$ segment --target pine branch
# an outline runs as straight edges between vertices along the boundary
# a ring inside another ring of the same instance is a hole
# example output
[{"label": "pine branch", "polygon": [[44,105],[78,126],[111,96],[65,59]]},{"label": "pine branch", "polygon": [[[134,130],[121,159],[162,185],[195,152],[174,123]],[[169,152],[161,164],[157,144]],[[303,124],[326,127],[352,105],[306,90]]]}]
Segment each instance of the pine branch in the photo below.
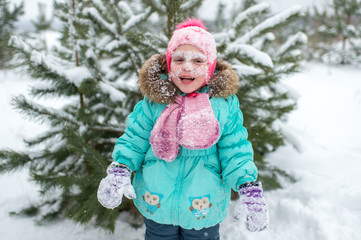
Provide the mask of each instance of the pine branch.
[{"label": "pine branch", "polygon": [[24,141],[29,147],[40,144],[44,142],[54,138],[58,136],[61,132],[61,128],[57,129],[52,128],[51,130],[33,139],[25,139]]},{"label": "pine branch", "polygon": [[230,29],[234,29],[238,28],[242,25],[249,21],[253,18],[253,16],[267,13],[269,11],[269,7],[270,8],[268,3],[259,3],[259,4],[252,6],[247,9],[236,16],[235,20],[233,21]]},{"label": "pine branch", "polygon": [[75,150],[84,154],[85,158],[90,165],[95,169],[99,168],[103,170],[104,173],[106,173],[106,169],[108,162],[105,161],[99,153],[89,146],[79,134],[75,132],[72,128],[68,127],[63,131],[64,135],[67,139],[69,146]]},{"label": "pine branch", "polygon": [[112,2],[111,0],[110,5],[111,8],[110,8],[113,13],[112,15],[115,17],[115,21],[114,21],[116,25],[116,27],[118,31],[117,30],[117,35],[123,35],[123,29],[122,20],[121,22],[122,17],[120,12],[116,5],[115,5],[113,1]]},{"label": "pine branch", "polygon": [[125,22],[122,26],[123,30],[123,34],[127,32],[135,26],[144,21],[152,14],[151,8],[146,8],[148,9],[145,9],[144,13],[141,13],[137,15],[133,16]]},{"label": "pine branch", "polygon": [[251,62],[253,65],[260,66],[263,68],[267,68],[269,69],[273,68],[273,64],[272,60],[269,55],[261,51],[250,45],[230,43],[227,48],[226,53],[226,55],[230,55],[232,54],[237,55],[237,59],[242,59],[244,63]]},{"label": "pine branch", "polygon": [[124,132],[125,128],[116,128],[101,126],[95,126],[93,127],[88,127],[88,129],[92,131],[103,132],[107,132],[121,134]]},{"label": "pine branch", "polygon": [[18,152],[11,150],[1,150],[0,153],[0,159],[3,159],[0,163],[0,173],[9,172],[15,171],[23,168],[27,165],[33,161],[33,159],[27,154],[22,152]]},{"label": "pine branch", "polygon": [[187,3],[181,4],[180,10],[183,12],[185,12],[193,9],[198,6],[200,6],[203,2],[203,0],[188,0],[190,1],[185,2]]},{"label": "pine branch", "polygon": [[13,98],[12,101],[12,105],[26,115],[31,118],[38,122],[42,123],[45,121],[50,121],[52,126],[62,126],[68,124],[78,127],[80,127],[80,125],[73,116],[57,110],[42,106],[42,105],[31,102],[25,99],[24,95],[20,95]]},{"label": "pine branch", "polygon": [[95,8],[87,8],[82,12],[90,18],[96,23],[100,25],[101,27],[114,35],[114,36],[118,34],[115,23],[110,23],[103,19],[100,14],[98,10]]},{"label": "pine branch", "polygon": [[264,33],[273,29],[279,25],[280,25],[292,18],[297,17],[300,15],[301,11],[301,7],[299,6],[295,6],[291,8],[274,16],[267,19],[253,28],[252,30],[248,32],[243,36],[241,38],[237,39],[236,43],[246,43],[257,36],[258,36]]},{"label": "pine branch", "polygon": [[279,56],[281,56],[288,52],[290,49],[295,47],[295,46],[300,44],[305,45],[307,42],[307,37],[303,32],[299,32],[289,37],[287,41],[278,49],[277,54]]},{"label": "pine branch", "polygon": [[134,15],[134,14],[133,10],[131,6],[129,6],[129,3],[123,1],[119,1],[121,2],[118,2],[118,5],[119,9],[123,10],[122,12],[127,15],[127,17],[135,16]]},{"label": "pine branch", "polygon": [[147,0],[143,0],[143,3],[146,5],[150,6],[156,11],[159,13],[164,14],[164,15],[167,14],[168,4],[165,2],[167,1],[161,0],[161,4],[159,1],[160,0],[155,0],[151,1]]}]

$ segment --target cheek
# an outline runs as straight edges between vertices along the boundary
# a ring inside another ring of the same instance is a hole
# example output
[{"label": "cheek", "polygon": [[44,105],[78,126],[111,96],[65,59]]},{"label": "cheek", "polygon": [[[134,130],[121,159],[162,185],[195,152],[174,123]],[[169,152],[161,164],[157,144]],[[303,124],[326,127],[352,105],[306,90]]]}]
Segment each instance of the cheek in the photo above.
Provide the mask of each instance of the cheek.
[{"label": "cheek", "polygon": [[175,64],[171,64],[171,66],[170,70],[169,75],[172,81],[174,78],[174,80],[178,77],[179,77],[180,74],[182,70],[181,67]]},{"label": "cheek", "polygon": [[208,68],[207,65],[200,65],[202,66],[198,66],[194,67],[194,75],[197,77],[204,76],[202,75],[207,75]]}]

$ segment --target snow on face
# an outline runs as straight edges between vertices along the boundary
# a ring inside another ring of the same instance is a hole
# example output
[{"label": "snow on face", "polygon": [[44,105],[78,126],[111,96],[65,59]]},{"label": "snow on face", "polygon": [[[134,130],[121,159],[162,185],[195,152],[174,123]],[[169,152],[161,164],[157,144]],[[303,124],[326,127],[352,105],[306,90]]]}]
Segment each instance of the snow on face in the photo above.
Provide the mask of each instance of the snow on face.
[{"label": "snow on face", "polygon": [[171,64],[170,71],[170,78],[173,82],[181,91],[185,93],[189,93],[193,92],[197,90],[207,81],[208,71],[207,58],[205,54],[203,54],[201,50],[194,46],[190,45],[180,45],[172,54]]}]

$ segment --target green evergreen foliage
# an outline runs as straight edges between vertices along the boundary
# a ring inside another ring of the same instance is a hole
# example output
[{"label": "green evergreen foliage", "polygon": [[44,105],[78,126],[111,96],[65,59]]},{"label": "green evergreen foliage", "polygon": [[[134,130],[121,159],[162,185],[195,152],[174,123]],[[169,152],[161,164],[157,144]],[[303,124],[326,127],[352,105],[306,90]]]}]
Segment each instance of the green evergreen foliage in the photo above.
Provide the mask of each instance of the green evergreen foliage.
[{"label": "green evergreen foliage", "polygon": [[328,9],[321,11],[314,7],[314,20],[312,28],[310,29],[311,53],[312,58],[324,61],[325,62],[335,64],[357,64],[361,63],[360,51],[361,35],[361,28],[360,24],[361,20],[361,0],[333,0],[332,3]]},{"label": "green evergreen foliage", "polygon": [[14,32],[15,28],[15,24],[20,16],[24,14],[23,8],[25,3],[21,2],[19,5],[15,5],[10,6],[10,1],[6,0],[0,0],[0,69],[5,69],[8,65],[8,61],[10,61],[13,55],[12,49],[8,46],[8,42],[12,33]]},{"label": "green evergreen foliage", "polygon": [[[113,1],[67,0],[54,2],[55,14],[62,23],[60,45],[47,51],[31,39],[13,35],[10,42],[16,53],[15,59],[18,66],[24,66],[34,79],[42,80],[43,84],[36,84],[31,90],[32,97],[67,99],[65,104],[56,108],[47,107],[23,96],[18,96],[13,99],[14,107],[32,120],[49,125],[49,130],[33,139],[26,139],[27,150],[22,152],[7,150],[0,151],[0,173],[12,171],[28,167],[31,179],[40,185],[42,200],[22,210],[18,214],[36,216],[39,222],[65,217],[84,223],[91,221],[97,226],[113,231],[119,210],[128,210],[135,212],[132,201],[125,199],[121,206],[112,211],[104,208],[97,201],[96,193],[100,181],[106,174],[105,170],[112,160],[111,155],[116,139],[124,133],[126,117],[142,97],[136,86],[137,78],[137,71],[148,57],[165,49],[168,41],[166,35],[146,32],[147,26],[146,21],[152,13],[152,8],[133,1]],[[183,5],[179,5],[176,11],[180,13]],[[134,225],[140,224],[135,221],[131,222]]]},{"label": "green evergreen foliage", "polygon": [[42,48],[46,51],[48,51],[47,41],[45,37],[44,35],[43,37],[44,32],[45,32],[51,29],[52,22],[53,20],[50,16],[50,18],[47,17],[46,12],[46,4],[42,3],[38,3],[38,9],[39,13],[35,21],[32,21],[33,26],[34,24],[36,35],[38,35],[39,36],[34,36],[35,40],[36,40],[40,41],[40,45],[42,45],[43,46],[38,46],[38,49]]},{"label": "green evergreen foliage", "polygon": [[[284,77],[297,71],[302,57],[302,49],[307,41],[306,35],[296,28],[291,27],[293,22],[300,19],[301,13],[299,8],[295,7],[270,17],[268,4],[255,1],[244,1],[240,8],[235,8],[228,20],[223,17],[228,15],[219,12],[217,22],[227,22],[221,28],[217,27],[216,39],[218,43],[218,52],[220,57],[232,63],[240,78],[240,88],[238,92],[238,96],[245,121],[245,125],[249,133],[249,138],[252,143],[255,154],[255,161],[260,171],[260,178],[264,183],[266,190],[280,187],[279,178],[287,177],[286,174],[264,163],[264,157],[284,144],[288,137],[283,123],[286,119],[288,113],[295,108],[296,102],[289,94],[288,89],[279,82]],[[218,11],[223,11],[221,6]]]},{"label": "green evergreen foliage", "polygon": [[84,1],[70,0],[54,2],[58,17],[63,23],[61,46],[53,49],[49,54],[42,50],[37,50],[28,40],[18,36],[13,36],[10,42],[17,52],[16,58],[20,65],[26,66],[31,77],[44,81],[31,89],[32,96],[49,98],[58,97],[72,100],[56,109],[47,107],[20,96],[14,98],[14,106],[28,117],[38,122],[50,125],[49,130],[42,135],[30,140],[26,140],[28,150],[22,153],[11,151],[2,151],[0,157],[5,160],[0,165],[1,172],[10,171],[24,167],[29,167],[31,178],[41,186],[42,201],[27,209],[38,208],[39,220],[49,220],[65,216],[84,223],[94,219],[95,224],[113,231],[117,211],[110,211],[105,209],[97,203],[96,193],[97,187],[101,179],[106,175],[105,170],[111,160],[111,155],[115,139],[123,133],[126,113],[120,104],[126,99],[126,95],[109,79],[105,75],[103,68],[100,64],[100,52],[94,27],[91,21],[82,14],[86,6]]},{"label": "green evergreen foliage", "polygon": [[52,18],[48,19],[46,15],[46,4],[42,3],[38,3],[38,7],[39,13],[36,20],[32,22],[35,27],[37,33],[38,32],[45,31],[50,29],[52,22]]},{"label": "green evergreen foliage", "polygon": [[[146,59],[156,53],[165,52],[169,38],[177,23],[189,16],[197,17],[195,13],[202,1],[196,0],[180,1],[84,0],[54,1],[55,15],[62,23],[60,45],[47,51],[40,49],[29,39],[16,36],[11,38],[11,44],[16,50],[16,59],[18,64],[26,67],[29,74],[35,79],[41,80],[44,84],[36,84],[31,90],[32,97],[50,98],[60,98],[67,102],[56,108],[47,107],[23,96],[19,96],[13,99],[14,107],[31,119],[40,123],[48,124],[49,130],[33,139],[26,139],[27,149],[21,152],[10,150],[0,150],[0,173],[12,171],[28,167],[31,178],[40,185],[42,198],[40,202],[23,210],[19,214],[37,215],[41,221],[67,217],[82,223],[92,222],[97,226],[113,231],[119,211],[124,210],[135,212],[132,202],[124,198],[124,202],[113,211],[104,208],[97,202],[96,193],[100,180],[106,175],[105,170],[112,160],[111,155],[116,139],[124,133],[126,118],[136,104],[142,97],[137,87],[137,72]],[[246,0],[244,5],[234,11],[231,17],[227,19],[228,14],[219,14],[214,25],[218,44],[219,57],[231,62],[240,76],[241,84],[238,94],[245,117],[245,123],[255,150],[256,162],[260,169],[267,188],[278,186],[277,177],[287,175],[264,164],[263,158],[266,154],[275,150],[284,143],[285,135],[282,131],[282,120],[295,107],[295,102],[280,83],[281,78],[296,71],[301,57],[301,48],[307,38],[300,32],[287,31],[286,26],[301,13],[298,8],[272,17],[268,16],[268,5]],[[221,6],[219,13],[225,10]],[[137,221],[130,220],[136,226]]]},{"label": "green evergreen foliage", "polygon": [[143,4],[150,6],[152,10],[156,12],[160,18],[160,23],[164,22],[167,25],[163,27],[165,34],[169,40],[172,34],[175,29],[176,24],[180,22],[184,19],[189,16],[195,16],[197,8],[201,6],[203,0],[153,0],[155,1],[142,0]]}]

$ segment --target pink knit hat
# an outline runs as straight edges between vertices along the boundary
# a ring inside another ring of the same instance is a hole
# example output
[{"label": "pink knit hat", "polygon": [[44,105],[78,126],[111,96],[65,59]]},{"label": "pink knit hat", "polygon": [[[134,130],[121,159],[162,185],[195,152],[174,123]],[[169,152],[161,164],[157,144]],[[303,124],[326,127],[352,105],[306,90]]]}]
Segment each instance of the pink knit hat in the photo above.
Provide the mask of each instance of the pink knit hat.
[{"label": "pink knit hat", "polygon": [[216,44],[215,40],[212,34],[207,31],[202,21],[198,19],[187,19],[182,23],[178,24],[168,44],[166,56],[168,71],[170,73],[170,64],[173,51],[181,45],[185,45],[189,44],[194,46],[201,50],[207,57],[208,73],[209,80],[213,75],[216,65],[216,59],[217,55]]}]

